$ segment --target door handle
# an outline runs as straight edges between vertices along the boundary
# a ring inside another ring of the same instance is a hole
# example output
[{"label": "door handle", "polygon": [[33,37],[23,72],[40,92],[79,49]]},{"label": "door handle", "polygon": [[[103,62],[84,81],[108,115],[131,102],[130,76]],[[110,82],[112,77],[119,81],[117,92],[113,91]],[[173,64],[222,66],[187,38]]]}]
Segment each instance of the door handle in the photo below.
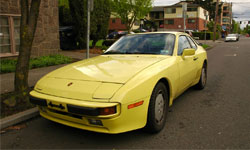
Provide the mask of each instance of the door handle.
[{"label": "door handle", "polygon": [[198,58],[199,57],[194,57],[193,59],[195,62]]}]

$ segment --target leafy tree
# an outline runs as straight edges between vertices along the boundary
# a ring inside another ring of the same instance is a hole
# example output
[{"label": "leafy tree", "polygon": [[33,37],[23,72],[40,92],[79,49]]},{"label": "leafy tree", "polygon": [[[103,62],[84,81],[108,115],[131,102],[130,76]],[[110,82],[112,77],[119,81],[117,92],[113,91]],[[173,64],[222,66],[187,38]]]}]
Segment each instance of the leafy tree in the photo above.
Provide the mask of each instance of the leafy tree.
[{"label": "leafy tree", "polygon": [[246,33],[250,35],[250,26],[247,25],[249,24],[247,24],[243,31],[243,33]]},{"label": "leafy tree", "polygon": [[234,20],[232,22],[232,32],[235,33],[240,33],[241,32],[240,25],[239,23]]},{"label": "leafy tree", "polygon": [[107,34],[108,34],[109,22],[110,17],[111,13],[111,4],[110,0],[95,0],[94,3],[94,11],[91,12],[91,22],[90,35],[90,39],[93,40],[92,46],[95,46],[96,42],[101,39],[105,39]]},{"label": "leafy tree", "polygon": [[[90,25],[91,25],[90,29],[91,33],[90,32],[90,37],[93,41],[93,46],[99,39],[103,39],[106,37],[108,30],[108,24],[111,12],[110,7],[110,0],[94,0],[94,9],[91,13],[91,20]],[[70,0],[69,3],[71,14],[74,21],[74,31],[77,36],[76,35],[76,40],[79,44],[79,48],[86,48],[86,43],[87,23],[87,0]]]},{"label": "leafy tree", "polygon": [[77,41],[79,48],[86,48],[86,36],[87,30],[86,32],[87,26],[87,0],[69,0],[69,5],[71,13],[71,15],[74,21],[74,34],[76,35],[76,39],[75,40]]},{"label": "leafy tree", "polygon": [[[214,22],[215,21],[212,21],[208,22],[207,26],[208,30],[208,31],[213,32]],[[222,30],[221,26],[218,24],[217,23],[216,30],[217,31],[221,32]]]},{"label": "leafy tree", "polygon": [[59,0],[59,22],[60,26],[64,26],[73,25],[73,22],[70,11],[69,4],[68,0]]},{"label": "leafy tree", "polygon": [[31,54],[31,50],[35,32],[36,30],[37,21],[39,13],[39,9],[41,0],[32,0],[30,4],[29,2],[31,1],[27,0],[21,0],[21,14],[20,35],[20,46],[18,60],[16,65],[15,78],[15,86],[16,98],[15,96],[16,102],[22,103],[23,102],[28,99],[28,94],[29,88],[28,83],[29,63]]},{"label": "leafy tree", "polygon": [[114,15],[120,18],[124,22],[126,26],[128,31],[131,31],[132,26],[134,25],[135,21],[142,19],[148,14],[152,7],[152,0],[114,0],[112,1],[112,5],[113,15]]}]

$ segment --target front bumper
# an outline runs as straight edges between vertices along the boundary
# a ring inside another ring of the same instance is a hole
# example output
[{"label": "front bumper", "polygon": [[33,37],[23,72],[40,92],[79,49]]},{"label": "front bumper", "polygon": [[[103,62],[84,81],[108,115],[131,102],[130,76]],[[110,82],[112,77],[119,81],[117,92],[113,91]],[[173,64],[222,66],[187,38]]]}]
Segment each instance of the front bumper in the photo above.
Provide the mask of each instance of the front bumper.
[{"label": "front bumper", "polygon": [[[66,125],[77,128],[91,131],[114,134],[120,133],[144,127],[146,125],[147,115],[147,105],[145,104],[135,108],[131,109],[127,109],[128,104],[113,103],[107,102],[101,102],[83,101],[52,96],[44,94],[34,91],[29,94],[36,99],[42,99],[46,101],[46,103],[40,101],[36,104],[39,106],[40,115],[47,119]],[[107,107],[112,107],[116,105],[116,113],[111,115],[99,115],[95,112],[100,108]],[[87,109],[83,114],[77,113],[72,113],[68,108],[69,105],[82,107]],[[92,124],[93,120],[97,122],[97,124]],[[52,102],[52,106],[48,105]]]}]

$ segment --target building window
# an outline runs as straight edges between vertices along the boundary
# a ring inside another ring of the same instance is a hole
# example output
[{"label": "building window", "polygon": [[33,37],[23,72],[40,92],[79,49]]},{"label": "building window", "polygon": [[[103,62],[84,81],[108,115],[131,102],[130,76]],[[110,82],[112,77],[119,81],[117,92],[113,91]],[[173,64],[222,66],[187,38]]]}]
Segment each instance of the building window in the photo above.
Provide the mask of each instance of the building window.
[{"label": "building window", "polygon": [[188,19],[188,23],[195,23],[195,19]]},{"label": "building window", "polygon": [[224,7],[223,8],[224,11],[228,10],[228,7],[226,6]]},{"label": "building window", "polygon": [[19,52],[20,42],[20,17],[13,17],[14,23],[14,36],[15,50],[17,52]]},{"label": "building window", "polygon": [[0,56],[5,56],[6,54],[10,55],[17,54],[18,50],[19,52],[20,38],[20,16],[14,16],[0,15]]},{"label": "building window", "polygon": [[228,17],[229,15],[229,13],[223,13],[224,18],[225,17]]},{"label": "building window", "polygon": [[155,15],[155,19],[159,19],[160,17],[159,12],[156,12]]},{"label": "building window", "polygon": [[229,22],[229,19],[227,18],[223,18],[222,21],[225,22]]},{"label": "building window", "polygon": [[167,19],[169,20],[165,20],[165,24],[169,25],[173,25],[174,23],[174,19]]},{"label": "building window", "polygon": [[197,8],[187,8],[187,11],[192,12],[193,11],[197,11]]},{"label": "building window", "polygon": [[154,18],[154,12],[150,12],[150,18]]},{"label": "building window", "polygon": [[112,19],[112,23],[115,23],[116,21],[116,19]]},{"label": "building window", "polygon": [[166,8],[166,12],[167,14],[171,14],[176,13],[176,8]]}]

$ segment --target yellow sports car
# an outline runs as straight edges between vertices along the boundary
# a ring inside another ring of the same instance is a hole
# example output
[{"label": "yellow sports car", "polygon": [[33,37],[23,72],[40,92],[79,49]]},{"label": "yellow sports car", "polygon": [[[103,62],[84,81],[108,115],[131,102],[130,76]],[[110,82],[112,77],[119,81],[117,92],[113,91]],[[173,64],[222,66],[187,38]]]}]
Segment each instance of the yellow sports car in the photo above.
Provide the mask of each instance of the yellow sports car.
[{"label": "yellow sports car", "polygon": [[188,34],[179,32],[153,32],[147,33],[128,35],[124,36],[117,41],[102,55],[89,59],[80,61],[66,66],[56,70],[48,74],[38,81],[34,89],[30,94],[30,102],[39,106],[40,115],[50,120],[66,125],[86,130],[114,134],[133,130],[145,127],[148,131],[156,133],[163,129],[166,121],[166,116],[169,108],[172,104],[174,99],[191,86],[195,86],[199,89],[203,89],[206,85],[207,71],[207,55],[205,50],[194,40]]}]

